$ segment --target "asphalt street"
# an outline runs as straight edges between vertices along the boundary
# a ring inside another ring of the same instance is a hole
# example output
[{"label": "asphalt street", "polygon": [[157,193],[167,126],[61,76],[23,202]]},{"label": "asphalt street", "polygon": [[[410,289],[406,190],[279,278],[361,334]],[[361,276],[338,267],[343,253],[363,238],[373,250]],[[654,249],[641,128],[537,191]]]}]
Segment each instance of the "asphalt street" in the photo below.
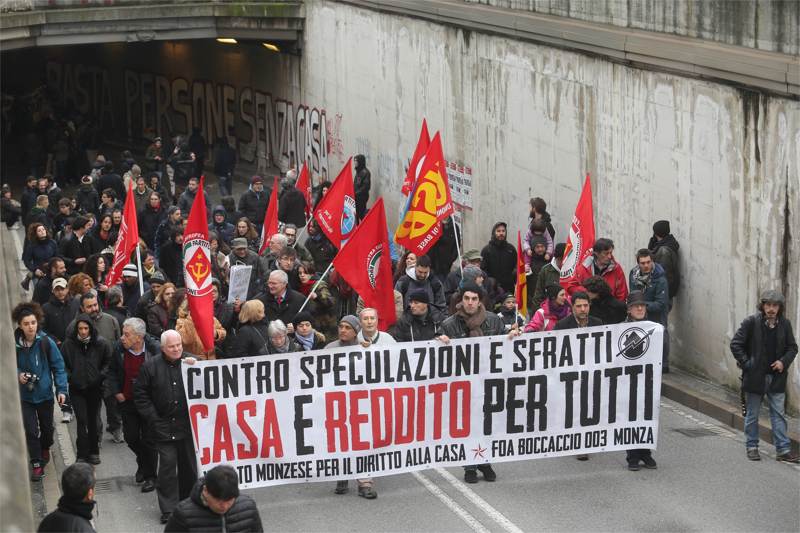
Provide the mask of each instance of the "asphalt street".
[{"label": "asphalt street", "polygon": [[[800,531],[800,467],[775,461],[773,447],[762,442],[762,462],[749,462],[745,456],[743,434],[665,398],[661,405],[659,447],[654,453],[659,469],[628,472],[623,452],[595,454],[585,463],[570,457],[497,464],[498,482],[466,485],[460,468],[428,470],[417,473],[375,478],[379,497],[371,501],[358,497],[354,482],[348,495],[335,496],[332,483],[308,483],[244,491],[256,500],[266,531],[474,531],[479,532],[564,531]],[[101,532],[162,531],[155,493],[143,494],[134,483],[135,459],[125,444],[114,444],[107,433],[101,451],[102,463],[97,468],[97,530]],[[66,462],[74,461],[74,423],[58,425]]]}]

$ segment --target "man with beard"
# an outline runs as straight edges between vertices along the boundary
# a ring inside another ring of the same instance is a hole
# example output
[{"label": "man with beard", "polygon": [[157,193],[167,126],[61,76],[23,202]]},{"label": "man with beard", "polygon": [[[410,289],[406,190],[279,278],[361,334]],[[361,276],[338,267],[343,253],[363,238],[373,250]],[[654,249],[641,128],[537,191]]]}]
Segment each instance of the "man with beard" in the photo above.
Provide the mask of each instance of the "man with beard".
[{"label": "man with beard", "polygon": [[[487,311],[481,301],[484,295],[483,289],[474,283],[466,283],[459,291],[461,301],[456,307],[456,312],[442,322],[441,335],[437,338],[446,345],[451,339],[470,338],[485,336],[500,335],[505,333],[505,327],[503,322],[495,313]],[[465,474],[464,478],[466,483],[478,483],[477,471],[480,470],[485,480],[491,482],[496,481],[496,475],[490,463],[476,465],[469,465],[464,467]]]},{"label": "man with beard", "polygon": [[481,250],[481,269],[490,277],[495,279],[504,293],[514,293],[517,274],[517,249],[507,241],[507,223],[498,221],[493,227],[490,242]]},{"label": "man with beard", "polygon": [[787,422],[785,414],[785,395],[788,370],[798,351],[791,323],[785,316],[785,299],[778,290],[766,290],[761,297],[757,312],[744,320],[731,341],[731,351],[738,365],[742,370],[742,389],[745,393],[746,411],[744,426],[747,456],[752,461],[760,460],[759,449],[759,413],[763,397],[767,397],[769,407],[773,441],[775,445],[777,461],[799,463],[800,459],[791,449],[791,442],[787,434]]},{"label": "man with beard", "polygon": [[33,292],[32,300],[41,304],[45,304],[49,299],[51,295],[52,285],[53,281],[58,278],[67,278],[67,272],[66,265],[62,257],[56,256],[49,259],[46,275],[37,282]]}]

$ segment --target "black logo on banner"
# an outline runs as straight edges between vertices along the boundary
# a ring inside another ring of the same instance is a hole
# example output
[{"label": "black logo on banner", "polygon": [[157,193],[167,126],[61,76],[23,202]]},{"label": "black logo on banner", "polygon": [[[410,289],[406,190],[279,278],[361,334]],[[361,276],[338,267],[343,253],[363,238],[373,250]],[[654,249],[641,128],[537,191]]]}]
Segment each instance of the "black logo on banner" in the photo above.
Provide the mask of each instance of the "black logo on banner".
[{"label": "black logo on banner", "polygon": [[647,332],[638,327],[631,327],[622,333],[618,341],[619,354],[630,360],[634,360],[643,356],[648,350],[650,340],[650,336],[654,330]]}]

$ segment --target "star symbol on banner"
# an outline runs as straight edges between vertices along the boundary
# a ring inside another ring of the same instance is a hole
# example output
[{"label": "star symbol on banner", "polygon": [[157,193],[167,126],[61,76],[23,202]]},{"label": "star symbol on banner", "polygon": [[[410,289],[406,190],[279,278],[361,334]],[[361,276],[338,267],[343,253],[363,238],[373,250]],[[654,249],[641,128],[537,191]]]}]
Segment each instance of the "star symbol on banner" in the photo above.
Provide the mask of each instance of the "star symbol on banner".
[{"label": "star symbol on banner", "polygon": [[474,458],[479,458],[477,457],[485,458],[484,453],[485,451],[486,453],[486,449],[481,447],[480,443],[477,448],[472,449],[470,450],[474,452]]}]

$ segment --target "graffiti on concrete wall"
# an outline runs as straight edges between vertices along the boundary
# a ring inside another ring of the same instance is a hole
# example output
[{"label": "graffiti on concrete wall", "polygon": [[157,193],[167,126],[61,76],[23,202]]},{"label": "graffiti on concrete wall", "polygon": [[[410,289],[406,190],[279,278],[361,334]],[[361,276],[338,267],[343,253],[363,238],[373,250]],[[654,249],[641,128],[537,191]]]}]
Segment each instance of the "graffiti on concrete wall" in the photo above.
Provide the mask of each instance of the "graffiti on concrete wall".
[{"label": "graffiti on concrete wall", "polygon": [[86,65],[49,62],[46,68],[48,85],[58,90],[63,104],[71,106],[83,114],[94,116],[103,130],[116,133],[128,139],[150,139],[175,133],[188,133],[197,127],[210,145],[224,136],[237,149],[240,159],[264,167],[273,165],[285,170],[306,161],[314,176],[321,180],[329,178],[329,153],[341,155],[343,150],[340,134],[342,116],[337,113],[333,125],[328,123],[325,110],[293,102],[251,87],[237,87],[230,84],[201,79],[189,80],[181,77],[169,78],[159,74],[125,70],[119,80],[115,80],[109,70]]}]

